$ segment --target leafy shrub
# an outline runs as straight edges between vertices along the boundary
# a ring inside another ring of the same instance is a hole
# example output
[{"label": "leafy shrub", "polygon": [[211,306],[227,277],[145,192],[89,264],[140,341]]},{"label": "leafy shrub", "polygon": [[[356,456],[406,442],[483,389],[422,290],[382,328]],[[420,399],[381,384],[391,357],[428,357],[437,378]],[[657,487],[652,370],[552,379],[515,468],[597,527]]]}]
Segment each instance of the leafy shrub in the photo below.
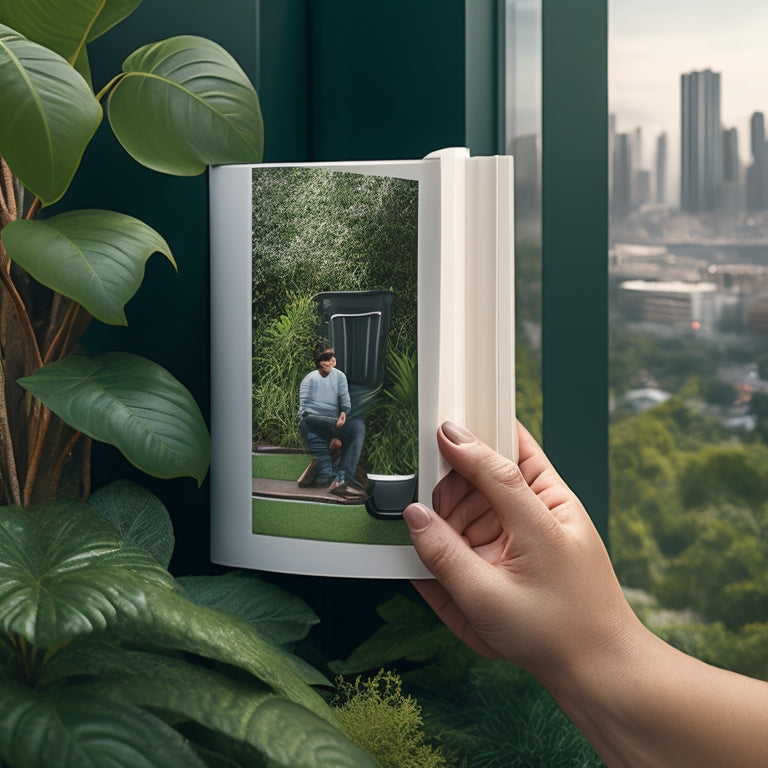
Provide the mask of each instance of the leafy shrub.
[{"label": "leafy shrub", "polygon": [[317,617],[299,601],[243,575],[231,574],[179,583],[166,569],[172,549],[172,532],[165,508],[150,493],[124,482],[101,488],[87,504],[59,498],[29,510],[14,506],[0,507],[0,762],[11,768],[79,768],[83,765],[160,768],[248,765],[293,768],[374,768],[375,763],[343,735],[333,711],[312,686],[329,684],[323,676],[283,647],[304,637]]},{"label": "leafy shrub", "polygon": [[312,355],[317,339],[317,318],[316,307],[310,296],[295,296],[289,300],[282,315],[254,334],[253,366],[254,370],[253,403],[253,420],[254,440],[263,444],[298,448],[303,445],[297,426],[298,397],[301,380],[313,367]]},{"label": "leafy shrub", "polygon": [[510,664],[481,657],[465,645],[424,604],[417,604],[402,596],[397,596],[377,609],[385,623],[344,661],[333,662],[330,667],[338,673],[349,675],[387,665],[407,664],[409,670],[402,674],[403,684],[421,703],[427,736],[439,745],[451,768],[596,768],[603,765],[586,739],[566,717],[535,678]]},{"label": "leafy shrub", "polygon": [[337,678],[337,715],[350,739],[368,753],[379,761],[384,768],[443,768],[446,764],[439,750],[425,743],[421,707],[413,697],[402,693],[402,681],[395,673],[381,669],[375,676],[364,679],[359,675],[353,682],[346,681],[341,676]]},{"label": "leafy shrub", "polygon": [[372,472],[387,474],[404,474],[416,471],[418,463],[418,380],[416,352],[413,348],[401,352],[390,345],[383,391],[368,413],[368,437],[366,441],[366,460]]}]

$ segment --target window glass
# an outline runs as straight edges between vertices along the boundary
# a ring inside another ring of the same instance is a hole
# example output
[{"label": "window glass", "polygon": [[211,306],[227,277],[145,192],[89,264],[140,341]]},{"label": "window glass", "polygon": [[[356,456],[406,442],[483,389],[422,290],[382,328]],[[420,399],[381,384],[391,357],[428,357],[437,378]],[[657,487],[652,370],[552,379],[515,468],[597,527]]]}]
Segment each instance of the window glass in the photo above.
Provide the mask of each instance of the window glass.
[{"label": "window glass", "polygon": [[515,186],[516,332],[517,402],[518,416],[537,438],[541,439],[542,404],[541,397],[541,99],[541,0],[506,0],[505,12],[505,85],[506,91],[505,134],[506,152],[515,157]]},{"label": "window glass", "polygon": [[768,321],[768,149],[764,114],[768,113],[768,57],[764,54],[768,7],[762,0],[736,0],[727,4],[686,0],[676,2],[609,0],[609,230],[611,473],[610,540],[616,571],[642,616],[656,631],[695,655],[749,674],[768,678]]}]

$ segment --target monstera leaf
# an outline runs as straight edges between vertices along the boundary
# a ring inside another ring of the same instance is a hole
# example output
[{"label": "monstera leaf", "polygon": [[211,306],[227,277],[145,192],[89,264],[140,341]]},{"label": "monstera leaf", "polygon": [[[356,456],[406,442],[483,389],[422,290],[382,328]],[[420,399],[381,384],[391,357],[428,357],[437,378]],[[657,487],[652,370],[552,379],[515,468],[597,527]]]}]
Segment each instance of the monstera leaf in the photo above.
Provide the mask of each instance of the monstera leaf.
[{"label": "monstera leaf", "polygon": [[40,369],[30,376],[18,380],[20,385],[27,389],[70,426],[93,439],[116,446],[132,464],[148,474],[162,478],[192,476],[201,484],[207,472],[210,452],[210,438],[200,410],[189,391],[164,368],[140,356],[115,352],[93,357],[71,356]]},{"label": "monstera leaf", "polygon": [[109,96],[108,113],[112,129],[125,150],[139,162],[157,171],[180,175],[195,175],[203,172],[208,165],[236,162],[260,162],[263,150],[263,122],[256,92],[245,74],[229,53],[212,41],[194,36],[178,36],[142,47],[123,62],[124,75],[115,86]]}]

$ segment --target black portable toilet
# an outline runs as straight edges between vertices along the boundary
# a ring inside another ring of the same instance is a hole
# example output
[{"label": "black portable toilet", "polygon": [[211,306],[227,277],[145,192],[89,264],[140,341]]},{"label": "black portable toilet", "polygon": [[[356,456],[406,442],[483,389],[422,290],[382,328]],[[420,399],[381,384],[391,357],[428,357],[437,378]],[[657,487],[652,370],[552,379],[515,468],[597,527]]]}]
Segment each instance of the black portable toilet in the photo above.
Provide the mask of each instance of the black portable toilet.
[{"label": "black portable toilet", "polygon": [[390,326],[393,295],[389,290],[322,292],[312,298],[317,302],[320,321],[318,331],[336,351],[337,367],[347,376],[352,404],[352,415],[362,415],[383,386],[385,367],[385,355],[386,341]]}]

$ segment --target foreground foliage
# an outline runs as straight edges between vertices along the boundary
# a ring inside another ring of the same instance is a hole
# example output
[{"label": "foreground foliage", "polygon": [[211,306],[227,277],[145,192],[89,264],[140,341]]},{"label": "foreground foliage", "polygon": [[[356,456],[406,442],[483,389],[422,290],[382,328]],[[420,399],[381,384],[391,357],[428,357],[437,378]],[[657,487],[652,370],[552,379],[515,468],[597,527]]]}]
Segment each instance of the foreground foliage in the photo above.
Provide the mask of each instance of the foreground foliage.
[{"label": "foreground foliage", "polygon": [[550,696],[534,678],[506,662],[492,661],[479,656],[460,641],[437,619],[431,609],[397,595],[378,609],[385,624],[345,660],[330,665],[337,674],[354,675],[384,667],[401,670],[404,689],[416,697],[422,708],[425,732],[429,741],[438,744],[447,764],[453,768],[598,768],[603,765],[586,739],[560,711]]},{"label": "foreground foliage", "polygon": [[375,675],[365,678],[358,676],[352,681],[347,681],[342,677],[337,678],[336,712],[351,739],[379,761],[384,768],[445,768],[446,764],[439,750],[424,742],[423,723],[420,705],[413,697],[402,693],[402,680],[391,671],[379,670]]},{"label": "foreground foliage", "polygon": [[353,768],[378,765],[342,734],[336,715],[312,686],[329,684],[322,675],[279,645],[300,640],[317,619],[301,602],[242,574],[177,581],[166,570],[173,540],[168,517],[157,498],[135,486],[119,483],[96,492],[88,505],[69,499],[51,500],[29,511],[12,505],[0,508],[0,759],[11,768],[81,768],[85,765],[166,768],[214,766]]},{"label": "foreground foliage", "polygon": [[104,102],[113,134],[132,159],[157,172],[184,176],[200,174],[212,163],[258,162],[262,156],[263,126],[257,94],[236,61],[216,43],[200,37],[180,36],[149,43],[128,56],[117,74],[97,92],[93,86],[87,46],[136,10],[142,0],[0,0],[0,341],[0,504],[31,506],[61,493],[86,499],[90,488],[90,439],[114,444],[134,465],[159,478],[190,476],[202,483],[208,468],[209,436],[202,415],[189,391],[160,365],[139,356],[116,352],[91,359],[80,355],[76,345],[92,318],[111,325],[126,325],[125,306],[141,286],[146,262],[156,252],[177,268],[170,246],[158,232],[127,213],[92,209],[52,213],[51,206],[64,199],[87,148],[104,118]]}]

